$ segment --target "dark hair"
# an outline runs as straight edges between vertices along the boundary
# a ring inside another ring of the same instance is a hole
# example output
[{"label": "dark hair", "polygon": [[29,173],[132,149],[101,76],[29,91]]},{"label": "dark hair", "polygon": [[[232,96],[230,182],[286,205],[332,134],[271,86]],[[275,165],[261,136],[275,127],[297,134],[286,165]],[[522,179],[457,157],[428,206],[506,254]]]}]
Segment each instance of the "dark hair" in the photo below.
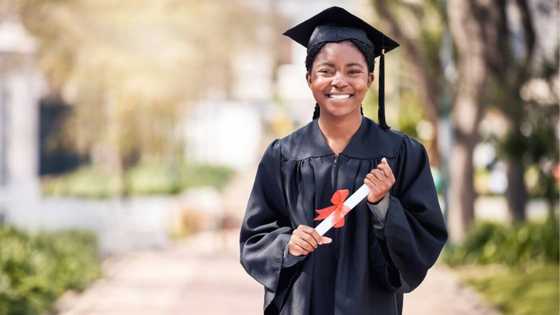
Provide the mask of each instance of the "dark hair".
[{"label": "dark hair", "polygon": [[[373,49],[370,49],[369,46],[357,40],[351,39],[346,40],[347,41],[351,42],[363,55],[366,61],[368,69],[370,73],[374,71],[374,60]],[[316,45],[312,46],[308,48],[305,63],[306,68],[308,73],[311,71],[314,60],[325,44],[329,42],[323,42]],[[312,120],[319,118],[320,114],[320,107],[316,102]],[[362,116],[363,114],[363,106],[360,109]]]}]

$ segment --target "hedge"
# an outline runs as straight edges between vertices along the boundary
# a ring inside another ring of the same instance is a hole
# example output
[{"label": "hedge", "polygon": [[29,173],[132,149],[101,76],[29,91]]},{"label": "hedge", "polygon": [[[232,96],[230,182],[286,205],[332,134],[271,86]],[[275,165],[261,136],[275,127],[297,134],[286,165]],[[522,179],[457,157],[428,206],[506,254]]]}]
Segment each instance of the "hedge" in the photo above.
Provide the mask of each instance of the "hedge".
[{"label": "hedge", "polygon": [[0,315],[40,315],[52,308],[53,304],[58,297],[67,290],[82,290],[90,283],[101,275],[100,259],[95,236],[91,232],[77,231],[27,233],[12,227],[0,225]]}]

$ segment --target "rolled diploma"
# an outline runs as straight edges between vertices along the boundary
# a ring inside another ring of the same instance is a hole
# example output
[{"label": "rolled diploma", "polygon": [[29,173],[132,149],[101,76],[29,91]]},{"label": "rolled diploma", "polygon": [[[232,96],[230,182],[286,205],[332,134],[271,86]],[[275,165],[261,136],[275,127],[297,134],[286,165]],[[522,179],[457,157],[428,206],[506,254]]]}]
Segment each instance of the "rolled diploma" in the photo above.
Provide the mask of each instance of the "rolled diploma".
[{"label": "rolled diploma", "polygon": [[[345,200],[344,205],[349,210],[345,215],[349,212],[359,203],[368,196],[369,190],[365,184],[364,184],[348,198]],[[319,235],[323,236],[326,232],[332,228],[336,222],[332,222],[335,215],[333,211],[327,218],[326,218],[315,228]]]}]

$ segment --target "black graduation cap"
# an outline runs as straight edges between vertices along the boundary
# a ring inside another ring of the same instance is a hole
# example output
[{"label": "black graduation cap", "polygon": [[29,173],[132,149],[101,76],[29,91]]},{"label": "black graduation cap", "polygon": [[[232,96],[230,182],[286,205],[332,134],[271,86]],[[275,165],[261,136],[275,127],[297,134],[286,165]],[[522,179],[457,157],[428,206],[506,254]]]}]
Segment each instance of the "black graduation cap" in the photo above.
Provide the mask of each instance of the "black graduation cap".
[{"label": "black graduation cap", "polygon": [[333,6],[289,29],[284,34],[305,47],[309,48],[318,44],[328,42],[336,42],[350,39],[359,41],[373,51],[373,59],[380,55],[379,82],[379,107],[378,112],[380,125],[388,130],[389,126],[385,122],[384,103],[384,54],[399,46],[399,44],[366,22],[342,8]]}]

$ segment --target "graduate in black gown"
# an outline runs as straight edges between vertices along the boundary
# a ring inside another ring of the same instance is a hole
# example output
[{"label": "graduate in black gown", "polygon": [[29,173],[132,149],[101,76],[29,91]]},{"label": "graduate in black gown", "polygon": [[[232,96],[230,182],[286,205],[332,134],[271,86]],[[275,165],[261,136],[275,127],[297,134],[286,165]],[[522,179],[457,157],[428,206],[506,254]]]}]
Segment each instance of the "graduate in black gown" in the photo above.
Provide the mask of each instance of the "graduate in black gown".
[{"label": "graduate in black gown", "polygon": [[[435,263],[447,238],[447,231],[437,197],[426,151],[420,142],[391,128],[385,122],[383,92],[383,54],[399,45],[365,22],[341,8],[332,7],[288,30],[285,34],[307,48],[307,81],[317,103],[312,121],[284,138],[273,141],[266,150],[259,165],[240,232],[240,250],[241,264],[252,277],[265,287],[264,314],[318,314],[323,315],[402,314],[403,293],[411,292],[423,281],[429,268]],[[316,231],[316,210],[330,206],[333,193],[341,188],[354,192],[364,183],[370,190],[368,197],[358,204],[344,219],[344,226],[330,230],[322,237]],[[362,115],[361,103],[374,79],[374,59],[380,55],[380,91],[379,124]]]}]

